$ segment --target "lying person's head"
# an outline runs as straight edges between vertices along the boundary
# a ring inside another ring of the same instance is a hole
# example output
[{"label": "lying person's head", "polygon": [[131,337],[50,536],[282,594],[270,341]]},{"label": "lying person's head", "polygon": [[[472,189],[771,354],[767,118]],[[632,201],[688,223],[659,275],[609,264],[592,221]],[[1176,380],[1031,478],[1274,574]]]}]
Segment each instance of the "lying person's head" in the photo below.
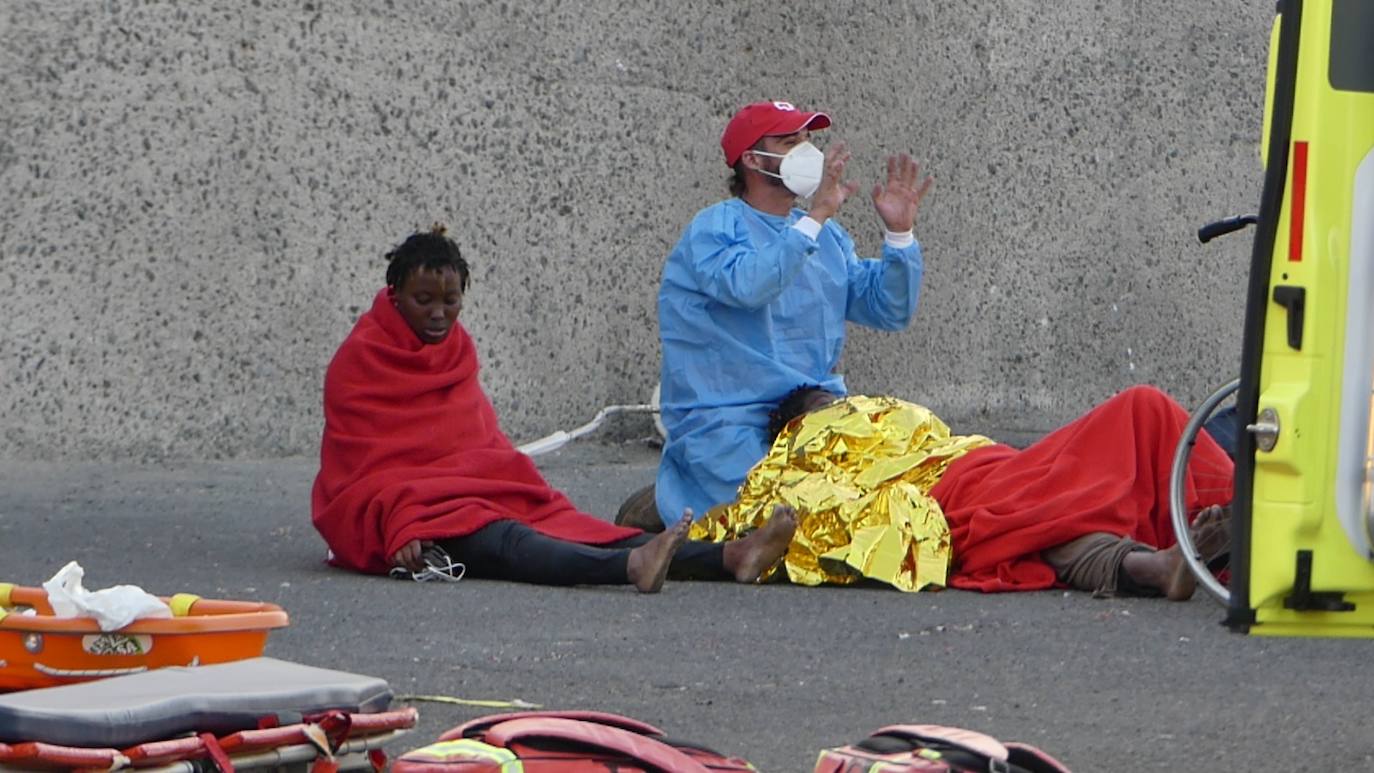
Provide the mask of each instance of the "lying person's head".
[{"label": "lying person's head", "polygon": [[795,389],[786,396],[770,414],[768,430],[770,441],[774,440],[790,421],[798,416],[823,408],[838,400],[842,397],[818,387],[805,385]]},{"label": "lying person's head", "polygon": [[386,274],[386,283],[393,302],[411,329],[424,345],[441,343],[448,335],[462,308],[463,296],[469,283],[469,268],[458,247],[446,234],[444,226],[436,224],[428,232],[415,232],[401,244],[386,254],[389,263]]}]

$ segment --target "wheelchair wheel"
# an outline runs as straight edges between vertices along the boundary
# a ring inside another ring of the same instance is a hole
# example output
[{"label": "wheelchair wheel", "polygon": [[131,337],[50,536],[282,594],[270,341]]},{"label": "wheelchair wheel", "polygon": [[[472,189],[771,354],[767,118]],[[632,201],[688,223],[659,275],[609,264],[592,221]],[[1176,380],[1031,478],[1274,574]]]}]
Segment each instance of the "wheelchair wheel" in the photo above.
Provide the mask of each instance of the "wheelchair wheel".
[{"label": "wheelchair wheel", "polygon": [[1187,470],[1198,434],[1206,423],[1221,406],[1233,397],[1239,386],[1239,379],[1230,382],[1213,392],[1192,415],[1176,448],[1170,475],[1170,502],[1171,516],[1176,538],[1181,548],[1184,559],[1197,581],[1213,598],[1225,606],[1229,603],[1229,590],[1216,579],[1203,561],[1191,539],[1185,495]]}]

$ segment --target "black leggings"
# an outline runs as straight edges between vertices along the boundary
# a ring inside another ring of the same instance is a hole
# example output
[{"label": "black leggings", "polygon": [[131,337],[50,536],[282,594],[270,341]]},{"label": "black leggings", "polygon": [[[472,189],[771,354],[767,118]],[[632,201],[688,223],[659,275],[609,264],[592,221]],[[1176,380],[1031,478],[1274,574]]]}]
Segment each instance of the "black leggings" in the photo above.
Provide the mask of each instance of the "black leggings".
[{"label": "black leggings", "polygon": [[[466,565],[467,576],[547,585],[610,584],[628,584],[627,566],[630,550],[651,540],[654,535],[642,534],[604,546],[590,546],[549,537],[518,521],[502,520],[490,524],[467,536],[438,541],[453,560]],[[687,540],[676,553],[670,565],[669,577],[676,579],[727,579],[723,544]]]}]

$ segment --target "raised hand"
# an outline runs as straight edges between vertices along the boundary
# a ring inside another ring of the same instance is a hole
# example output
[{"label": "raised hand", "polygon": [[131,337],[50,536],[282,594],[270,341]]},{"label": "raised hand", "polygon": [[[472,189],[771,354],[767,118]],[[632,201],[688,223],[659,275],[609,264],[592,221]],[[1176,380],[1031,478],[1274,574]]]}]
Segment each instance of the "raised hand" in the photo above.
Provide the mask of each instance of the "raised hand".
[{"label": "raised hand", "polygon": [[816,191],[812,196],[809,214],[814,220],[823,223],[829,218],[834,216],[846,199],[858,191],[858,184],[844,181],[845,168],[851,156],[844,142],[836,142],[830,149],[826,156],[822,178]]},{"label": "raised hand", "polygon": [[888,231],[902,233],[913,229],[920,203],[933,185],[933,179],[928,176],[922,177],[919,165],[908,155],[904,153],[897,156],[889,156],[887,163],[887,179],[885,184],[875,185],[871,194],[875,208]]}]

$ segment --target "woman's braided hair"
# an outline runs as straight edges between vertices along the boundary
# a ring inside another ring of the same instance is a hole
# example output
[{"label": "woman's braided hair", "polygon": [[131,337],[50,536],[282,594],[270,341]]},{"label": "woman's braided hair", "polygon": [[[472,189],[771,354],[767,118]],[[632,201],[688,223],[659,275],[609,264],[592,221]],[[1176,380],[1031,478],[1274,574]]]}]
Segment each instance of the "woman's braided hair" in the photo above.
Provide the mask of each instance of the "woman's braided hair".
[{"label": "woman's braided hair", "polygon": [[427,231],[418,231],[412,234],[403,242],[384,255],[389,262],[386,273],[386,286],[399,289],[416,270],[440,271],[446,268],[454,270],[459,276],[461,288],[466,293],[470,275],[469,266],[462,256],[458,246],[446,235],[447,230],[444,225],[436,223]]}]

